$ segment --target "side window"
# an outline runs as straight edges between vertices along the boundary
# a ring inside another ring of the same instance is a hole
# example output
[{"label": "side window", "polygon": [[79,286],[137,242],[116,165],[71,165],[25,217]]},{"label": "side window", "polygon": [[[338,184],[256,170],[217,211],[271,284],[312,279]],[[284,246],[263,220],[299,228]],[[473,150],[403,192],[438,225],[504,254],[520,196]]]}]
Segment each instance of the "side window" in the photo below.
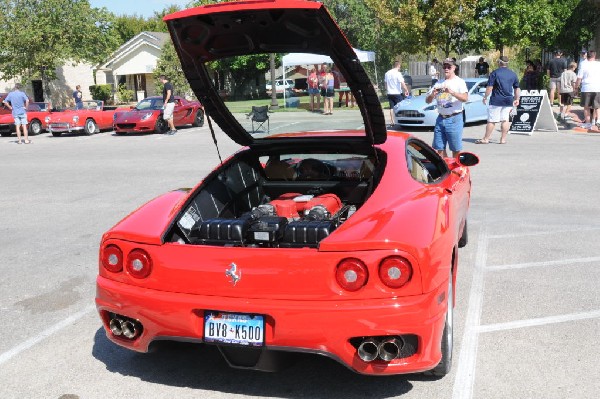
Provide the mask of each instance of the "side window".
[{"label": "side window", "polygon": [[449,170],[445,161],[434,151],[420,141],[412,138],[407,144],[407,149],[406,153],[407,159],[407,164],[410,175],[417,181],[424,183],[434,183],[439,181],[446,176]]}]

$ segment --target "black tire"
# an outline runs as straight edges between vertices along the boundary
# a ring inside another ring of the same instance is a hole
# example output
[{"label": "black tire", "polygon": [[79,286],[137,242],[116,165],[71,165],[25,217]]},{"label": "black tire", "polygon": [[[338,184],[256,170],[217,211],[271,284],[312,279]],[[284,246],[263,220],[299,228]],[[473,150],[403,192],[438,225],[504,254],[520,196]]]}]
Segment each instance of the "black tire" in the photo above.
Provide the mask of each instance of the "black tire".
[{"label": "black tire", "polygon": [[204,124],[204,111],[200,109],[199,109],[196,114],[194,121],[192,124],[192,126],[197,127],[202,127]]},{"label": "black tire", "polygon": [[156,121],[155,125],[154,132],[158,134],[162,134],[166,132],[168,129],[168,123],[163,119],[162,115],[159,115]]},{"label": "black tire", "polygon": [[52,132],[52,135],[55,137],[60,137],[62,134],[62,132]]},{"label": "black tire", "polygon": [[12,134],[12,132],[8,131],[10,132],[1,132],[0,135],[3,137],[10,137]]},{"label": "black tire", "polygon": [[458,242],[458,247],[460,248],[465,247],[468,243],[468,235],[467,220],[465,220],[465,223],[464,227],[463,232]]},{"label": "black tire", "polygon": [[442,377],[446,375],[450,372],[452,364],[453,340],[453,314],[454,298],[452,278],[452,272],[450,274],[447,292],[448,300],[447,298],[448,306],[445,319],[446,319],[443,333],[441,341],[441,349],[442,357],[439,364],[433,369],[426,372],[425,374],[436,377]]},{"label": "black tire", "polygon": [[87,119],[84,126],[84,133],[87,135],[91,135],[99,131],[97,125],[93,119]]},{"label": "black tire", "polygon": [[41,133],[43,129],[42,122],[37,119],[33,119],[30,123],[28,129],[29,135],[35,136]]}]

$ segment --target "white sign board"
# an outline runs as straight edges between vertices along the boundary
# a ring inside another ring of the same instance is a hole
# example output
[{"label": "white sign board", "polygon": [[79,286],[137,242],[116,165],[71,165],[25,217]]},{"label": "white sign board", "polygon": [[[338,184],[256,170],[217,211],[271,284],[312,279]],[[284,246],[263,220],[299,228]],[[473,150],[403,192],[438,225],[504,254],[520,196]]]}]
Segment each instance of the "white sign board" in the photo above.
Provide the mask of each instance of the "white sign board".
[{"label": "white sign board", "polygon": [[520,96],[516,114],[513,117],[509,132],[512,134],[516,133],[523,134],[532,135],[534,130],[541,130],[558,132],[558,127],[554,117],[546,90],[536,91],[538,90],[530,90],[532,91],[522,90]]}]

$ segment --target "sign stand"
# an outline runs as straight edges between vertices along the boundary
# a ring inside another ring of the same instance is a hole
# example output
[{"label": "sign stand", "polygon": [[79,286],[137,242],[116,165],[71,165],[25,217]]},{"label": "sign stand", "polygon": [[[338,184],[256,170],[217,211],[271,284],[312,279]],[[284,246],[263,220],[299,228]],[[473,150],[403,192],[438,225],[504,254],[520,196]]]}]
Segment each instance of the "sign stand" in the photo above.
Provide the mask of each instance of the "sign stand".
[{"label": "sign stand", "polygon": [[532,89],[531,91],[523,90],[520,95],[519,103],[516,114],[513,117],[509,131],[510,135],[514,133],[532,135],[534,130],[540,130],[558,132],[558,127],[554,117],[546,90],[537,91]]}]

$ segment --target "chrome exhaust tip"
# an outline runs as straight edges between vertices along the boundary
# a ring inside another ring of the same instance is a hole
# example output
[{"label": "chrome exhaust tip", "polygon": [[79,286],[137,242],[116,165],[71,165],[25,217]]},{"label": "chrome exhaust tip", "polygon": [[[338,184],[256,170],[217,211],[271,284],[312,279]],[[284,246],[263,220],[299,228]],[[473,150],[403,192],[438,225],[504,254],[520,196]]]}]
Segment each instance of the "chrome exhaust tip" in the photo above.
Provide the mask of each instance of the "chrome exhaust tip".
[{"label": "chrome exhaust tip", "polygon": [[399,356],[404,343],[401,339],[395,338],[390,338],[392,339],[387,339],[383,341],[379,344],[378,349],[379,357],[383,360],[388,362],[395,359]]},{"label": "chrome exhaust tip", "polygon": [[379,354],[379,346],[378,342],[372,339],[365,339],[359,346],[357,350],[357,354],[360,359],[366,362],[370,362],[376,359]]},{"label": "chrome exhaust tip", "polygon": [[123,334],[123,322],[122,320],[117,318],[112,318],[109,323],[109,327],[114,336],[119,336]]},{"label": "chrome exhaust tip", "polygon": [[134,322],[128,320],[122,323],[122,333],[126,338],[131,339],[135,338],[138,332],[136,325]]}]

